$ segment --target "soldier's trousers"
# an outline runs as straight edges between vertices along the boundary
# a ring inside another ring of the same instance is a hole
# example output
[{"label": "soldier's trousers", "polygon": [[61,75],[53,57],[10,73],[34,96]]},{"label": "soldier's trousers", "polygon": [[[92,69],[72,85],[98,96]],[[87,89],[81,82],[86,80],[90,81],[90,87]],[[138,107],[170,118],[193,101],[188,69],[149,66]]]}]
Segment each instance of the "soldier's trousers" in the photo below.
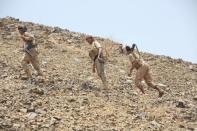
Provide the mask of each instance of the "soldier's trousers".
[{"label": "soldier's trousers", "polygon": [[95,64],[98,76],[100,77],[104,86],[104,88],[109,88],[107,87],[108,85],[105,74],[104,69],[104,62],[100,62],[97,58],[95,61]]},{"label": "soldier's trousers", "polygon": [[144,80],[145,80],[146,84],[151,87],[153,88],[157,87],[156,86],[153,82],[151,73],[148,65],[146,64],[145,64],[141,66],[137,71],[135,79],[135,85],[139,88],[141,89],[142,87],[141,81]]},{"label": "soldier's trousers", "polygon": [[31,77],[32,76],[31,71],[32,70],[30,70],[28,65],[31,64],[32,64],[32,65],[39,75],[43,74],[42,73],[39,65],[38,54],[36,50],[35,49],[31,49],[28,54],[26,51],[23,59],[21,63],[24,70],[27,76],[27,77]]}]

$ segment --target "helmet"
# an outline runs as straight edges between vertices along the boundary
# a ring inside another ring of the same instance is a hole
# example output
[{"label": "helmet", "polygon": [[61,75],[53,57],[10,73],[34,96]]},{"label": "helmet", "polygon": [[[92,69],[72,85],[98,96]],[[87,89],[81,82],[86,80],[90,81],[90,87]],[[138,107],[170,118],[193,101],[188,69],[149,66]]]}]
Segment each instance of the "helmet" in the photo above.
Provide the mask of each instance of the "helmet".
[{"label": "helmet", "polygon": [[27,27],[24,25],[20,25],[17,27],[19,31],[26,32],[27,31]]}]

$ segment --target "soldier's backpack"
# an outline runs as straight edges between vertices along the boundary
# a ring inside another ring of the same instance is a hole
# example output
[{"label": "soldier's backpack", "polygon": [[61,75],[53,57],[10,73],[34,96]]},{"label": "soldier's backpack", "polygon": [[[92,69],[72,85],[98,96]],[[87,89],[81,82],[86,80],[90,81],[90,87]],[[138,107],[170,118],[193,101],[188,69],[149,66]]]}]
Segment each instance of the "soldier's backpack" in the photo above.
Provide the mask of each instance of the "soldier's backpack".
[{"label": "soldier's backpack", "polygon": [[[108,60],[109,54],[108,50],[109,50],[107,47],[108,42],[105,41],[104,43],[102,42],[99,43],[101,44],[103,48],[102,53],[102,61],[100,58],[100,61],[105,62]],[[89,54],[90,57],[94,62],[98,56],[99,50],[100,49],[95,48],[91,50],[90,49]],[[113,47],[111,45],[110,49]]]},{"label": "soldier's backpack", "polygon": [[99,50],[95,48],[91,50],[90,49],[89,54],[90,57],[94,62],[98,56],[98,54]]}]

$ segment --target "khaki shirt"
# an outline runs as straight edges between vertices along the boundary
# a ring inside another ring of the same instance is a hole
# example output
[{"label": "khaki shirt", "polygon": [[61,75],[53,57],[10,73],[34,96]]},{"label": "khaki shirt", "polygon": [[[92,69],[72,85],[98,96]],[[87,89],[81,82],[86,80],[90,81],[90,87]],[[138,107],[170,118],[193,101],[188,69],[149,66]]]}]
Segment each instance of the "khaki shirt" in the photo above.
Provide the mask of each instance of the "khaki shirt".
[{"label": "khaki shirt", "polygon": [[34,43],[34,41],[35,39],[33,34],[26,32],[24,33],[25,39],[22,40],[26,43]]},{"label": "khaki shirt", "polygon": [[26,32],[22,35],[25,37],[22,37],[22,39],[24,42],[23,48],[24,48],[26,54],[30,55],[32,57],[36,57],[38,54],[38,52],[35,48],[27,49],[29,45],[30,47],[30,44],[35,45],[35,39],[33,35],[30,33]]},{"label": "khaki shirt", "polygon": [[25,49],[28,45],[29,44],[33,44],[34,46],[35,41],[34,43],[35,40],[34,35],[30,33],[26,32],[22,35],[26,38],[22,38],[22,39],[24,42],[24,47]]},{"label": "khaki shirt", "polygon": [[133,68],[138,69],[143,65],[146,64],[142,58],[140,58],[140,57],[137,53],[133,51],[130,55],[129,53],[129,59],[131,63]]},{"label": "khaki shirt", "polygon": [[97,49],[102,48],[101,44],[97,41],[95,41],[97,40],[93,41],[92,46],[93,49]]}]

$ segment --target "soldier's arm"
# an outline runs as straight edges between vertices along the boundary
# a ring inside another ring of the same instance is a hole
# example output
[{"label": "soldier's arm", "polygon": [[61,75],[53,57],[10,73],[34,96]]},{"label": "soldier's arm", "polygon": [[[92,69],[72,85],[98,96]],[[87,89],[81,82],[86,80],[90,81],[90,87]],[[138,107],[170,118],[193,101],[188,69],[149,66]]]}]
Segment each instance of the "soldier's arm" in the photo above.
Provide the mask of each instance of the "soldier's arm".
[{"label": "soldier's arm", "polygon": [[35,38],[31,35],[26,33],[20,37],[22,38],[22,39],[26,41],[33,41],[34,39]]},{"label": "soldier's arm", "polygon": [[99,52],[98,53],[98,58],[100,58],[102,50],[102,48],[101,44],[97,41],[95,41],[95,45],[97,49],[98,47]]},{"label": "soldier's arm", "polygon": [[135,59],[139,59],[139,55],[137,55],[133,50],[132,55],[133,55]]},{"label": "soldier's arm", "polygon": [[98,56],[98,58],[100,58],[102,50],[101,46],[99,49]]}]

